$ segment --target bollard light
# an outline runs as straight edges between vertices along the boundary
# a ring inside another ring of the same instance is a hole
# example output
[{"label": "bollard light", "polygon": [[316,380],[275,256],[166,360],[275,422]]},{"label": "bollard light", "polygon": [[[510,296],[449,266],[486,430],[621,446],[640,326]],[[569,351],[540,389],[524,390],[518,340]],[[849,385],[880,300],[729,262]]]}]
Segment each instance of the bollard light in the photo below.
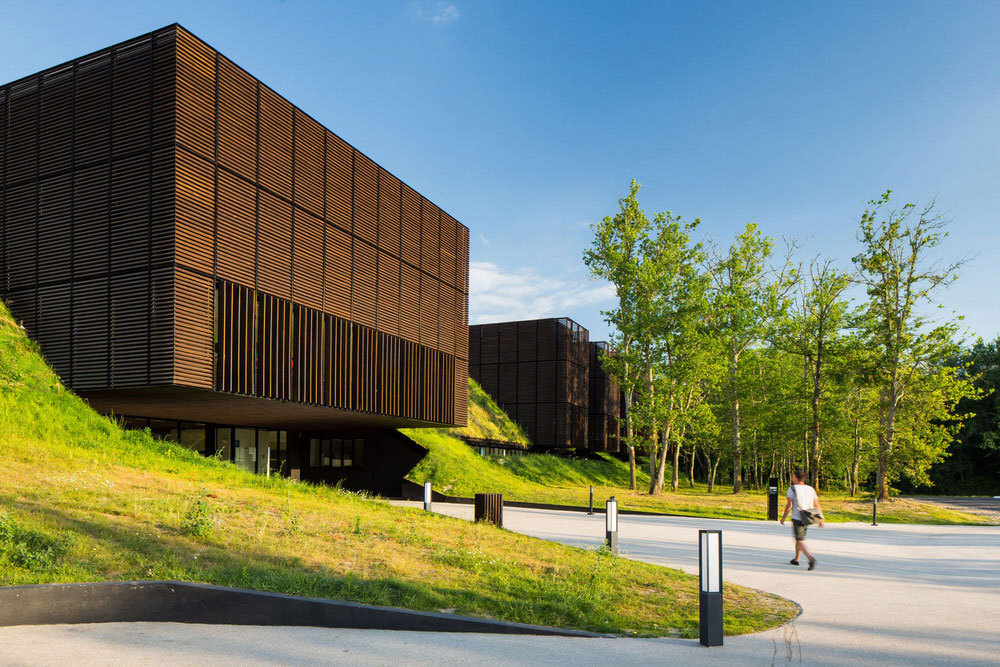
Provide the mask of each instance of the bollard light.
[{"label": "bollard light", "polygon": [[617,554],[618,552],[618,503],[613,495],[607,500],[606,507],[606,543],[611,552]]},{"label": "bollard light", "polygon": [[873,521],[872,526],[877,526],[877,511],[878,497],[877,492],[873,498]]},{"label": "bollard light", "polygon": [[723,605],[722,582],[722,536],[720,530],[699,530],[699,580],[700,584],[699,605],[699,619],[700,643],[705,646],[723,646]]},{"label": "bollard light", "polygon": [[594,502],[593,487],[594,486],[590,485],[589,508],[588,515],[594,515],[594,507],[593,509]]},{"label": "bollard light", "polygon": [[431,482],[425,482],[424,487],[424,511],[431,511],[432,505],[432,487]]}]

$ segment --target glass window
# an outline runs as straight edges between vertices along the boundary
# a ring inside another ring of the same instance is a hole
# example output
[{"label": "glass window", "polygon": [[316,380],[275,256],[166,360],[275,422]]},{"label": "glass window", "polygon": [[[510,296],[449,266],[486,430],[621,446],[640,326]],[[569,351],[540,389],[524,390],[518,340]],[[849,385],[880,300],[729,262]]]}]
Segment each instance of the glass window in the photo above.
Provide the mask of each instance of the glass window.
[{"label": "glass window", "polygon": [[320,441],[317,437],[310,439],[310,454],[309,463],[310,467],[319,467],[321,464],[321,450]]},{"label": "glass window", "polygon": [[354,450],[353,463],[354,467],[362,467],[364,459],[364,439],[355,439],[354,444]]},{"label": "glass window", "polygon": [[285,470],[287,443],[287,432],[283,431],[277,431],[277,441],[276,446],[271,449],[271,457],[270,464],[271,474],[283,475]]},{"label": "glass window", "polygon": [[204,455],[206,448],[206,430],[204,424],[195,424],[182,422],[180,425],[180,444],[183,446],[198,452]]},{"label": "glass window", "polygon": [[178,423],[174,421],[151,419],[149,427],[153,436],[159,438],[175,442],[179,442],[178,431]]},{"label": "glass window", "polygon": [[332,448],[331,463],[332,467],[341,467],[343,459],[343,440],[339,439],[332,439]]},{"label": "glass window", "polygon": [[224,461],[232,461],[232,428],[228,427],[215,428],[215,452],[214,456]]},{"label": "glass window", "polygon": [[256,472],[256,456],[255,429],[249,428],[236,428],[234,431],[234,439],[233,443],[234,455],[234,460],[236,464],[252,472]]},{"label": "glass window", "polygon": [[322,467],[329,467],[331,464],[331,441],[325,438],[322,442],[322,450],[323,454],[322,459]]},{"label": "glass window", "polygon": [[345,439],[343,442],[342,467],[352,467],[353,463],[353,440]]},{"label": "glass window", "polygon": [[258,433],[257,460],[259,461],[258,472],[264,474],[278,473],[275,464],[278,459],[279,449],[279,441],[278,431],[260,429]]}]

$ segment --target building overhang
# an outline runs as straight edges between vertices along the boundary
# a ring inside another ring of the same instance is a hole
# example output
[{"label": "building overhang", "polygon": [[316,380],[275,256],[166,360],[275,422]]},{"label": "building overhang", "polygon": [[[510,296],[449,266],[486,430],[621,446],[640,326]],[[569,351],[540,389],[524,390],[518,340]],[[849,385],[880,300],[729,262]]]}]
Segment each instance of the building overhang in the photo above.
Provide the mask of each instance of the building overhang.
[{"label": "building overhang", "polygon": [[116,388],[115,389],[77,392],[95,410],[107,414],[288,430],[330,430],[356,428],[373,428],[386,429],[432,427],[449,427],[447,424],[405,419],[290,401],[277,400],[180,386]]}]

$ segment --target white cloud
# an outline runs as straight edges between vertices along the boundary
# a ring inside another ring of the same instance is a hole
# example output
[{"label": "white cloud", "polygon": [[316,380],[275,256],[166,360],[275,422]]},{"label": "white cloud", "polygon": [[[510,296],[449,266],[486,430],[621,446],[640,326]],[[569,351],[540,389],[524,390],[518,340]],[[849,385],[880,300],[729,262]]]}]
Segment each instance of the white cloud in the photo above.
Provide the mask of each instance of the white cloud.
[{"label": "white cloud", "polygon": [[471,262],[470,267],[470,323],[478,323],[532,319],[565,316],[569,309],[612,301],[615,296],[614,287],[607,283],[595,283],[588,281],[571,281],[542,276],[532,269],[522,267],[514,272],[505,272],[492,262]]},{"label": "white cloud", "polygon": [[425,21],[438,26],[447,26],[457,21],[460,17],[460,13],[456,3],[438,2],[431,6],[424,4],[415,4],[412,6],[418,19]]},{"label": "white cloud", "polygon": [[479,233],[478,235],[480,241],[483,246],[487,246],[491,244],[489,240],[483,233]]}]

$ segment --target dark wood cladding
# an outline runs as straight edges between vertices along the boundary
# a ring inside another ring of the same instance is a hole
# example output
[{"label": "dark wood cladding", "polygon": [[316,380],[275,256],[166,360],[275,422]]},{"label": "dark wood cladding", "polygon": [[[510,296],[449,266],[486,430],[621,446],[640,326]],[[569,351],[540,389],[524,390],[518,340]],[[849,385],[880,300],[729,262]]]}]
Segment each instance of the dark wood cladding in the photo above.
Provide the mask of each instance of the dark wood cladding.
[{"label": "dark wood cladding", "polygon": [[523,426],[534,446],[553,448],[583,448],[587,447],[589,346],[587,330],[571,320],[559,318],[469,326],[469,375],[483,387],[513,419]]},{"label": "dark wood cladding", "polygon": [[619,386],[604,370],[602,360],[604,355],[613,354],[614,350],[605,342],[590,342],[589,347],[589,368],[588,433],[589,449],[593,450],[617,452],[620,448],[619,437],[620,433],[621,393]]},{"label": "dark wood cladding", "polygon": [[202,388],[449,424],[466,423],[468,229],[255,78],[179,26],[171,26],[0,88],[0,208],[2,239],[0,293],[70,386],[86,390],[157,385]]},{"label": "dark wood cladding", "polygon": [[173,336],[176,294],[184,289],[173,281],[175,30],[165,29],[103,50],[0,87],[0,293],[66,383],[77,389],[139,386],[166,383],[174,380]]}]

